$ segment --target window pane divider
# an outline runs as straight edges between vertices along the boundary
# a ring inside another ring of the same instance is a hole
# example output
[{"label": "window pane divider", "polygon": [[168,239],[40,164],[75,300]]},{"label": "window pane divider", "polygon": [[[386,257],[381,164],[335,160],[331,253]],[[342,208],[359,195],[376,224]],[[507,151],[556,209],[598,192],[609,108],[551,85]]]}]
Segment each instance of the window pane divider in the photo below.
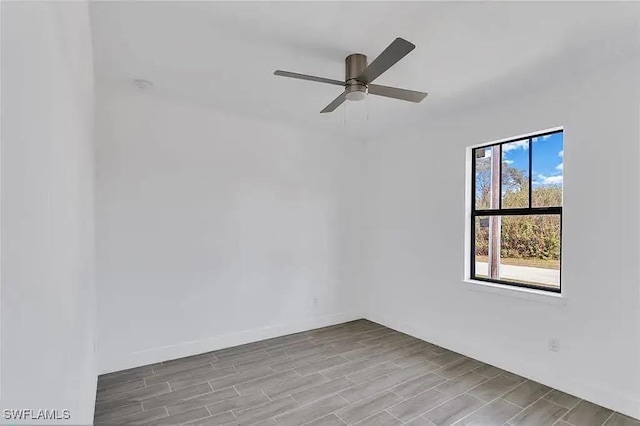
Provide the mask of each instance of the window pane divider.
[{"label": "window pane divider", "polygon": [[501,143],[499,146],[499,186],[498,190],[499,194],[499,209],[502,210],[503,198],[503,190],[502,188],[503,184],[502,179],[503,157],[503,148],[502,150],[503,145]]},{"label": "window pane divider", "polygon": [[562,214],[562,207],[538,207],[536,208],[513,208],[497,209],[475,210],[472,211],[472,217],[481,216],[491,216],[536,215],[555,215]]},{"label": "window pane divider", "polygon": [[529,178],[528,181],[528,207],[531,208],[533,207],[532,201],[533,193],[533,188],[532,184],[533,178],[532,163],[533,153],[532,148],[533,150],[533,144],[531,136],[528,141],[529,150],[528,153]]},{"label": "window pane divider", "polygon": [[561,289],[549,286],[549,287],[541,285],[528,284],[515,281],[511,281],[496,279],[491,279],[482,277],[478,277],[472,276],[471,279],[474,280],[488,283],[504,285],[507,286],[525,288],[535,290],[539,290],[557,293],[561,293]]}]

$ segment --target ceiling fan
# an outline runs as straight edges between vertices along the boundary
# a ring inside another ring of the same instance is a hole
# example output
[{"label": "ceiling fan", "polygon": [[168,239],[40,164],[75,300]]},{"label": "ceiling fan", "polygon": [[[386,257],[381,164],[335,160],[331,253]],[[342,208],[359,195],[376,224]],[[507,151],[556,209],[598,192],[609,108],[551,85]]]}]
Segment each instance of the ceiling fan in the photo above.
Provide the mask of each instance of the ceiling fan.
[{"label": "ceiling fan", "polygon": [[275,71],[274,75],[335,85],[344,86],[344,91],[323,109],[321,113],[332,112],[346,100],[357,101],[365,99],[367,94],[371,94],[418,103],[426,97],[427,93],[385,86],[370,84],[414,49],[415,45],[401,38],[396,38],[371,64],[367,64],[367,56],[358,53],[347,56],[345,60],[345,82],[331,79],[279,70]]}]

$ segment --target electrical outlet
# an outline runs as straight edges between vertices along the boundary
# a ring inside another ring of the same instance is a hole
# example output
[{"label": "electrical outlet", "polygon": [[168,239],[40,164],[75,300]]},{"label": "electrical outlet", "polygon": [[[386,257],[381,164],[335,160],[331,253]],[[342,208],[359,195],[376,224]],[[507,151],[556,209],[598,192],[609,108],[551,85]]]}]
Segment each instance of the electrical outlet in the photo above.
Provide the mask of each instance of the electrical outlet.
[{"label": "electrical outlet", "polygon": [[557,338],[549,338],[549,350],[555,352],[559,352],[560,348],[559,339]]},{"label": "electrical outlet", "polygon": [[314,297],[313,300],[313,306],[317,306],[319,303],[319,299],[318,297]]}]

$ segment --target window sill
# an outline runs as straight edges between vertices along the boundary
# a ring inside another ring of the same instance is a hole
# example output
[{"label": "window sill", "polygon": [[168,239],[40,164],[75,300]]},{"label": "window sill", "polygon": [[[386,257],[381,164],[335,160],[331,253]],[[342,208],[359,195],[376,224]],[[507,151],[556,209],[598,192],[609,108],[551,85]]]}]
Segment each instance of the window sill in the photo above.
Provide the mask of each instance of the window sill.
[{"label": "window sill", "polygon": [[516,287],[494,283],[485,282],[471,279],[464,279],[463,284],[469,290],[496,294],[504,296],[513,297],[529,300],[540,303],[559,305],[567,305],[567,298],[561,294],[532,289]]}]

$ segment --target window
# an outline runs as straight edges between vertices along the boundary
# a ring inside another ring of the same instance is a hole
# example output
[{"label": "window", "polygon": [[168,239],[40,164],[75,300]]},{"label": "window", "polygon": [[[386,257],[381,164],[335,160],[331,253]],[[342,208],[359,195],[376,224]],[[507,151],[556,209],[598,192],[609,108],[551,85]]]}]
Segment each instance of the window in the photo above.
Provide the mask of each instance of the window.
[{"label": "window", "polygon": [[557,130],[472,149],[471,176],[471,252],[470,275],[471,279],[555,292],[560,292],[563,173],[563,130]]}]

